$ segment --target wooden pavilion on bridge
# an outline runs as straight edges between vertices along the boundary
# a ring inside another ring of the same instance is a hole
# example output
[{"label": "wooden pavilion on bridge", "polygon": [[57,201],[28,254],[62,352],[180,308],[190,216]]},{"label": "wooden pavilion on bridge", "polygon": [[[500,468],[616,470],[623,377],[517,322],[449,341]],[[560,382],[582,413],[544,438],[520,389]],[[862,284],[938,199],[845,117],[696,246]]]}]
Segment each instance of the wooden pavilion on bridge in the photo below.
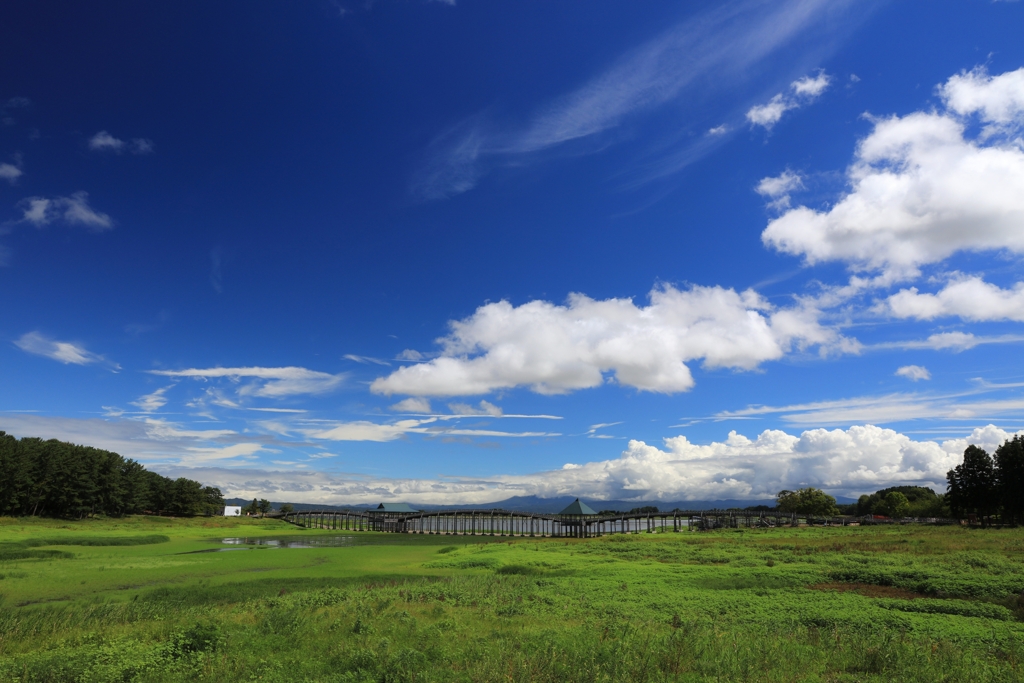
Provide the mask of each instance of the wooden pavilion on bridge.
[{"label": "wooden pavilion on bridge", "polygon": [[406,503],[381,503],[376,509],[369,512],[368,521],[370,530],[386,532],[403,532],[407,531],[406,519],[411,515],[419,512]]},{"label": "wooden pavilion on bridge", "polygon": [[600,520],[600,516],[591,508],[577,498],[557,515],[561,518],[561,524],[565,532],[563,535],[571,537],[584,538],[594,534],[589,533],[591,524]]}]

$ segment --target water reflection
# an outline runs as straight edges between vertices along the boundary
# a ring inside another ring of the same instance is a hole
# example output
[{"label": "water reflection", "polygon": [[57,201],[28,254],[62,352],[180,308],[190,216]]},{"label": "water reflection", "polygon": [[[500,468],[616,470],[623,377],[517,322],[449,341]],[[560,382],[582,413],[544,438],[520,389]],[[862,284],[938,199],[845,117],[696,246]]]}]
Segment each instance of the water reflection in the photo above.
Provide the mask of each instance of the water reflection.
[{"label": "water reflection", "polygon": [[236,537],[219,539],[222,544],[274,548],[314,548],[337,547],[347,547],[359,544],[353,536],[323,536],[317,537]]}]

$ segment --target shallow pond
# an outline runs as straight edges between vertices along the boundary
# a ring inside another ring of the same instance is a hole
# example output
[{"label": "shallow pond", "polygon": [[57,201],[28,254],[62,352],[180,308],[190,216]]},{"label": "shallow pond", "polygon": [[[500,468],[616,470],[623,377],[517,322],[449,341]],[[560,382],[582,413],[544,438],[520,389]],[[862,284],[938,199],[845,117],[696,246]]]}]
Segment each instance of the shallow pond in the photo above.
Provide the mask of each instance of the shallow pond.
[{"label": "shallow pond", "polygon": [[509,540],[501,537],[433,535],[372,533],[365,532],[356,534],[264,536],[258,537],[232,537],[210,540],[221,545],[232,546],[212,549],[199,552],[213,552],[239,549],[272,548],[324,548],[381,545],[434,545],[438,546],[486,543]]}]

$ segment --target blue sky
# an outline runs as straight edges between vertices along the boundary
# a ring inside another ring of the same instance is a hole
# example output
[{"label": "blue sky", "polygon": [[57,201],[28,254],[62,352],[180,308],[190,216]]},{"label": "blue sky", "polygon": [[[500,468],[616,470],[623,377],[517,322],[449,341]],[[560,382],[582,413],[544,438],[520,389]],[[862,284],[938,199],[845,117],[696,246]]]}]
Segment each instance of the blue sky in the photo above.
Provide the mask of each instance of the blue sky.
[{"label": "blue sky", "polygon": [[219,485],[229,495],[315,502],[488,502],[516,495],[675,500],[770,497],[781,488],[811,485],[848,496],[903,482],[940,487],[968,441],[990,448],[1024,427],[1024,263],[1024,2],[862,2],[580,3],[383,0],[324,2],[3,4],[0,22],[0,430],[108,447],[163,472]]}]

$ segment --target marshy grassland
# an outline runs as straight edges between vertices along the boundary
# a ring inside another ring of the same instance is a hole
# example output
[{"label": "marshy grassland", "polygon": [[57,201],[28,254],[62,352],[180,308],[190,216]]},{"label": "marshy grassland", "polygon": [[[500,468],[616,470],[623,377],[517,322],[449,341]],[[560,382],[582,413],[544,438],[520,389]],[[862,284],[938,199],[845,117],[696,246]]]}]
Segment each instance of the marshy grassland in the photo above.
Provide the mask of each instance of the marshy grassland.
[{"label": "marshy grassland", "polygon": [[[277,520],[131,517],[77,522],[0,517],[0,681],[881,681],[1018,681],[1024,676],[1024,530],[910,526],[741,530],[612,536],[587,540],[418,536],[302,530]],[[220,542],[225,538],[300,540],[316,547],[289,548]],[[345,535],[341,548],[315,545]]]}]

